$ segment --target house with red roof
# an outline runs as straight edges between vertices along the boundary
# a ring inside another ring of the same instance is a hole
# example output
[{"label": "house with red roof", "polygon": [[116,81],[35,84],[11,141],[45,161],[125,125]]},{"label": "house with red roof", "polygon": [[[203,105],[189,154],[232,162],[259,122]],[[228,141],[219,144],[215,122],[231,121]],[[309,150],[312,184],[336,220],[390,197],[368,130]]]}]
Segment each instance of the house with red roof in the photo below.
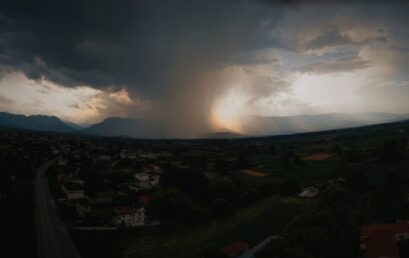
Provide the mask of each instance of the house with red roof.
[{"label": "house with red roof", "polygon": [[149,204],[152,199],[152,196],[148,194],[144,194],[139,196],[138,195],[138,200],[141,204],[145,206]]},{"label": "house with red roof", "polygon": [[249,250],[249,244],[243,241],[237,241],[223,248],[223,253],[227,255],[229,257],[236,257],[245,252],[248,250]]},{"label": "house with red roof", "polygon": [[408,223],[403,222],[401,223],[383,224],[379,224],[362,226],[360,231],[361,251],[361,258],[400,258],[399,253],[397,242],[409,239],[409,228]]},{"label": "house with red roof", "polygon": [[139,226],[143,226],[145,223],[145,210],[142,206],[142,208],[136,208],[132,206],[119,206],[114,209],[113,222],[116,225],[120,225],[130,227]]}]

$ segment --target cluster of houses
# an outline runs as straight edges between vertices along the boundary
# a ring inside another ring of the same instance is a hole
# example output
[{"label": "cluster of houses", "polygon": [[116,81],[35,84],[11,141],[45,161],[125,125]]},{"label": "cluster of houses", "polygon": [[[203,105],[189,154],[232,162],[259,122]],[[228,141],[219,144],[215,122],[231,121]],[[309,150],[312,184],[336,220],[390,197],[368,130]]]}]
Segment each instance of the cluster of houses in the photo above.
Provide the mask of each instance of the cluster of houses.
[{"label": "cluster of houses", "polygon": [[136,172],[133,176],[136,180],[137,181],[124,182],[122,185],[127,187],[130,190],[135,192],[148,191],[155,187],[159,182],[160,180],[160,176],[162,172],[159,166],[155,165],[148,165],[150,166],[145,166],[141,172]]},{"label": "cluster of houses", "polygon": [[114,191],[103,192],[99,192],[92,197],[88,196],[84,193],[84,185],[83,180],[75,178],[69,178],[60,183],[60,189],[64,196],[61,200],[76,211],[79,217],[89,222],[92,221],[100,225],[107,225],[111,224],[117,226],[124,226],[128,227],[141,226],[145,225],[150,220],[147,219],[145,207],[150,201],[152,197],[148,194],[142,194],[138,196],[134,202],[128,204],[126,203],[119,203],[114,200],[121,196],[121,194]]},{"label": "cluster of houses", "polygon": [[315,184],[307,187],[302,188],[301,192],[298,195],[299,198],[313,198],[317,195],[323,190],[326,189],[333,184],[337,183],[341,183],[341,184],[345,183],[345,179],[341,177],[337,177],[339,178],[327,180],[326,182],[320,183]]},{"label": "cluster of houses", "polygon": [[[96,154],[98,150],[86,155],[82,152],[73,151],[69,146],[63,146],[62,151],[53,150],[61,156],[52,170],[57,179],[57,188],[60,193],[59,202],[65,205],[75,212],[77,218],[75,224],[97,226],[135,227],[159,223],[147,215],[146,208],[152,198],[149,193],[160,181],[162,172],[161,168],[157,165],[145,161],[141,162],[136,155],[126,155],[124,150],[121,150],[117,156],[110,155],[106,149],[99,150],[102,154]],[[95,179],[101,181],[108,187],[93,189],[92,194],[87,187],[87,180],[83,179],[88,170],[93,170]],[[83,165],[83,158],[87,158],[88,163],[91,158],[91,165],[87,167],[84,172]]]}]

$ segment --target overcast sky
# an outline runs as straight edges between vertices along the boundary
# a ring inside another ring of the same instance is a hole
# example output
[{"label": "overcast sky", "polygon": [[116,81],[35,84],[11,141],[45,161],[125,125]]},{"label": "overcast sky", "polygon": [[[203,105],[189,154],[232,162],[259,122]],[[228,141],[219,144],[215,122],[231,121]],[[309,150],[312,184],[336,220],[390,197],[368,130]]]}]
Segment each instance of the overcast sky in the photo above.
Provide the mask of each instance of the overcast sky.
[{"label": "overcast sky", "polygon": [[348,112],[388,112],[409,113],[409,4],[398,1],[345,1],[338,3],[334,1],[130,1],[42,1],[4,0],[0,2],[0,110],[14,113],[55,115],[63,119],[79,123],[94,123],[111,116],[148,118],[168,121],[171,130],[203,131],[216,127],[233,129],[240,116],[251,115],[276,116],[311,113]]}]

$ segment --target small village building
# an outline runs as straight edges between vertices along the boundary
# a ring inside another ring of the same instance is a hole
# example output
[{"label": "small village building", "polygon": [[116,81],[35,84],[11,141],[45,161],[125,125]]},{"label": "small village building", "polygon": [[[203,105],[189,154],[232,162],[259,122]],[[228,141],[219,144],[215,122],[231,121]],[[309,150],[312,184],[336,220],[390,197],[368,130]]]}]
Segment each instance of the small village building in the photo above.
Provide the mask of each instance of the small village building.
[{"label": "small village building", "polygon": [[87,218],[91,219],[95,221],[106,223],[108,223],[112,222],[113,213],[113,209],[112,205],[93,205],[95,206],[91,206],[91,211],[88,215],[87,213]]},{"label": "small village building", "polygon": [[101,161],[107,161],[111,160],[111,157],[107,155],[103,155],[99,156],[98,160]]},{"label": "small village building", "polygon": [[147,191],[151,189],[153,187],[151,183],[149,182],[142,182],[138,184],[138,188],[141,190],[143,190]]},{"label": "small village building", "polygon": [[115,193],[108,191],[106,192],[97,192],[95,195],[95,196],[89,198],[89,202],[93,205],[110,204],[114,203],[113,202],[113,198],[115,195]]},{"label": "small village building", "polygon": [[143,226],[145,223],[145,210],[142,206],[142,208],[135,208],[131,206],[121,206],[114,209],[113,222],[116,225],[121,225],[129,227],[139,226]]},{"label": "small village building", "polygon": [[313,198],[319,193],[319,189],[315,186],[309,186],[311,187],[303,188],[300,194],[299,195],[300,198]]},{"label": "small village building", "polygon": [[402,223],[386,224],[382,224],[370,225],[362,226],[360,232],[360,236],[361,258],[377,258],[381,257],[396,258],[400,258],[399,254],[399,250],[397,242],[402,241],[409,239],[409,228],[407,223],[403,222]]},{"label": "small village building", "polygon": [[68,160],[66,159],[60,159],[57,161],[57,165],[60,166],[66,166],[68,164]]},{"label": "small village building", "polygon": [[135,192],[138,192],[142,189],[137,185],[139,184],[134,184],[130,183],[128,184],[127,185],[128,189]]},{"label": "small village building", "polygon": [[143,172],[141,173],[136,173],[134,174],[134,178],[138,180],[140,182],[146,182],[150,180],[149,174],[147,173],[143,173]]},{"label": "small village building", "polygon": [[75,203],[75,207],[78,214],[82,217],[86,216],[91,212],[92,208],[90,204],[87,199],[83,198],[85,199],[78,199]]},{"label": "small village building", "polygon": [[249,244],[243,241],[237,241],[223,248],[223,253],[229,257],[236,257],[245,252],[249,250]]},{"label": "small village building", "polygon": [[68,178],[64,179],[67,181],[65,182],[70,182],[79,184],[83,186],[84,184],[84,180],[80,178],[74,178],[70,177],[72,178]]},{"label": "small village building", "polygon": [[69,200],[76,199],[84,198],[85,197],[83,189],[83,187],[81,184],[72,182],[66,182],[62,184],[61,185],[61,191],[65,194],[67,199]]},{"label": "small village building", "polygon": [[141,205],[145,206],[149,204],[152,199],[152,196],[148,194],[144,194],[139,196],[138,195],[138,200]]}]

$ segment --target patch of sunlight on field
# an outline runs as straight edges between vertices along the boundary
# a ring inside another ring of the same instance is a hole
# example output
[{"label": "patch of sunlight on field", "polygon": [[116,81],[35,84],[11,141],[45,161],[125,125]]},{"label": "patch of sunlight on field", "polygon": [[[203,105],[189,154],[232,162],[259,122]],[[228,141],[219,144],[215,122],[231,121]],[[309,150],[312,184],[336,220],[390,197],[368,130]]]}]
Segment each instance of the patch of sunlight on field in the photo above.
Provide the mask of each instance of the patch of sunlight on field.
[{"label": "patch of sunlight on field", "polygon": [[241,170],[240,171],[240,172],[245,174],[254,176],[259,177],[265,177],[270,175],[267,173],[257,171],[248,169],[243,169]]},{"label": "patch of sunlight on field", "polygon": [[329,154],[323,153],[319,153],[317,154],[313,154],[302,158],[302,160],[313,160],[317,161],[324,160],[328,159],[336,155],[337,154]]}]

